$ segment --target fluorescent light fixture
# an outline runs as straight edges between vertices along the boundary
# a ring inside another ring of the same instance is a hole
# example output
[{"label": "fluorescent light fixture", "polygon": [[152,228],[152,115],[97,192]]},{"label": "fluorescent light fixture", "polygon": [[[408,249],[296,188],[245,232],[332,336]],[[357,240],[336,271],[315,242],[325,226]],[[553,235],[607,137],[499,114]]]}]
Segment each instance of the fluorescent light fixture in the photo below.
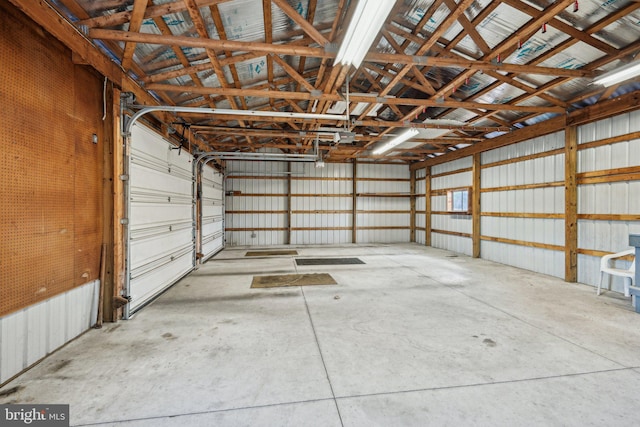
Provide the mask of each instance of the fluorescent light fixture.
[{"label": "fluorescent light fixture", "polygon": [[376,155],[382,154],[404,142],[417,135],[420,132],[414,128],[410,128],[385,143],[373,151],[373,154]]},{"label": "fluorescent light fixture", "polygon": [[342,42],[335,60],[335,64],[341,64],[347,66],[352,65],[357,69],[361,64],[363,60],[390,12],[396,1],[397,0],[359,0]]},{"label": "fluorescent light fixture", "polygon": [[598,85],[609,86],[616,84],[637,76],[640,75],[640,60],[629,63],[629,64],[619,67],[596,78],[593,83]]}]

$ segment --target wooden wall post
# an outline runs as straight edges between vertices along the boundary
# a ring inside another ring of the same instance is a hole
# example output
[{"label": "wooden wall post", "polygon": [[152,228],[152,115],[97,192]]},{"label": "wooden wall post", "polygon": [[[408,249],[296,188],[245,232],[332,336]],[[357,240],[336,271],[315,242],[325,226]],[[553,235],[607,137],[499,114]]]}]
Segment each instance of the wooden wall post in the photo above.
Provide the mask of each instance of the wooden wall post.
[{"label": "wooden wall post", "polygon": [[431,246],[431,188],[431,167],[426,165],[425,170],[425,246]]},{"label": "wooden wall post", "polygon": [[578,245],[577,230],[577,155],[578,147],[576,126],[567,126],[565,129],[565,281],[570,282],[577,282],[577,249]]},{"label": "wooden wall post", "polygon": [[415,242],[416,240],[415,236],[416,228],[416,170],[410,169],[410,242]]},{"label": "wooden wall post", "polygon": [[352,182],[352,243],[357,243],[357,159],[353,159]]},{"label": "wooden wall post", "polygon": [[285,243],[289,245],[291,244],[292,224],[292,187],[291,162],[287,162],[287,173],[288,171],[287,178],[287,233],[285,239]]},{"label": "wooden wall post", "polygon": [[[124,174],[124,142],[121,133],[120,102],[121,91],[114,88],[112,106],[113,130],[113,187],[114,191],[113,195],[114,205],[113,213],[114,251],[114,285],[112,295],[105,294],[105,298],[113,302],[114,297],[121,295],[124,289],[126,269],[125,238],[124,227],[121,221],[124,217],[125,204],[124,195],[124,183],[120,177]],[[111,315],[114,321],[121,317],[120,310],[115,310],[112,305]],[[105,311],[105,316],[109,315]]]},{"label": "wooden wall post", "polygon": [[472,212],[472,256],[476,258],[480,257],[481,215],[480,191],[481,187],[481,153],[473,153],[472,176],[471,208]]},{"label": "wooden wall post", "polygon": [[[114,315],[112,294],[114,294],[114,177],[114,136],[115,132],[114,128],[117,124],[114,117],[115,109],[111,108],[107,112],[103,125],[103,180],[102,184],[103,192],[102,208],[103,212],[103,223],[102,238],[104,250],[102,258],[100,299],[101,303],[98,325],[105,321],[112,322],[116,320]],[[119,101],[114,101],[114,89],[110,88],[106,93],[106,105],[110,106]]]}]

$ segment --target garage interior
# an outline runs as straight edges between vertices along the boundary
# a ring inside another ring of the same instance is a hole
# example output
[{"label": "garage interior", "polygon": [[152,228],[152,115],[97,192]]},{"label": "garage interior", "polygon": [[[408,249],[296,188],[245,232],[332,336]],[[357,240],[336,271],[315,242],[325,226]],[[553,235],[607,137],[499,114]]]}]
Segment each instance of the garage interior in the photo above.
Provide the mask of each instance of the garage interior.
[{"label": "garage interior", "polygon": [[[640,323],[635,302],[634,244],[640,225],[640,1],[447,0],[1,0],[0,21],[2,188],[0,263],[0,404],[70,404],[71,425],[515,425],[635,425],[633,398],[640,390]],[[601,276],[603,259],[614,254],[614,274]]]}]

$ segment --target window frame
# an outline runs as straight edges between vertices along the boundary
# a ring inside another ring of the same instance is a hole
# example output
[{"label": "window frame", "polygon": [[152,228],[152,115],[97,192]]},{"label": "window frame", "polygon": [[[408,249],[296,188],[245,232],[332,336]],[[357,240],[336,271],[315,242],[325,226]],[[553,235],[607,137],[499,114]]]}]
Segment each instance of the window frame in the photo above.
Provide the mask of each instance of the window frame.
[{"label": "window frame", "polygon": [[[446,212],[452,214],[471,214],[472,212],[471,206],[472,198],[472,187],[462,187],[456,188],[448,189],[446,195],[447,199],[446,208]],[[466,193],[466,206],[461,207],[464,209],[455,209],[454,203],[455,193]]]}]

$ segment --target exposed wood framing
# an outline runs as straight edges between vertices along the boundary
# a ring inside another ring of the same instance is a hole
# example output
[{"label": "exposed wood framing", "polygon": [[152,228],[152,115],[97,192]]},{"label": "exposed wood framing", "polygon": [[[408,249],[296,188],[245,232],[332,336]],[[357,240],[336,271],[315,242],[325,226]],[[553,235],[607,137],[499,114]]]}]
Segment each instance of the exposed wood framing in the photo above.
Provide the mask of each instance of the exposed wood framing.
[{"label": "exposed wood framing", "polygon": [[416,170],[409,170],[410,176],[410,242],[415,242],[416,220]]},{"label": "exposed wood framing", "polygon": [[119,109],[114,108],[120,97],[114,99],[114,89],[108,85],[106,93],[107,97],[105,101],[109,108],[104,122],[103,141],[103,180],[102,184],[103,198],[102,202],[103,214],[102,242],[105,249],[101,262],[104,269],[104,274],[101,278],[101,296],[102,306],[98,322],[106,321],[111,322],[116,321],[112,304],[113,300],[111,296],[115,294],[114,273],[114,239],[115,235],[114,220],[114,188],[115,184],[114,177],[115,168],[114,164],[115,156],[114,143],[118,129],[113,129],[118,123],[113,114],[119,114]]},{"label": "exposed wood framing", "polygon": [[481,196],[480,192],[481,186],[481,157],[480,153],[476,153],[473,155],[472,178],[471,201],[472,223],[472,256],[476,258],[480,257],[481,217],[481,202],[480,204]]},{"label": "exposed wood framing", "polygon": [[424,167],[426,176],[425,177],[425,246],[431,246],[431,227],[432,201],[431,194],[432,190],[431,179],[431,167],[429,166]]},{"label": "exposed wood framing", "polygon": [[[124,142],[121,135],[120,104],[121,91],[114,87],[113,94],[113,98],[111,106],[111,114],[113,118],[113,126],[112,130],[113,134],[113,190],[114,204],[113,208],[114,254],[114,285],[111,295],[105,294],[105,299],[111,300],[108,304],[105,300],[105,320],[115,320],[120,318],[122,314],[122,309],[113,309],[113,299],[118,296],[122,295],[125,288],[125,275],[126,261],[124,244],[125,240],[125,229],[122,221],[125,217],[124,183],[121,177],[124,177],[125,172],[124,167]],[[106,309],[110,309],[109,313]]]},{"label": "exposed wood framing", "polygon": [[352,164],[352,193],[351,197],[352,201],[352,211],[351,240],[353,244],[357,243],[357,183],[358,179],[357,175],[358,163],[357,159],[353,159]]},{"label": "exposed wood framing", "polygon": [[570,282],[577,282],[577,259],[578,237],[577,204],[577,180],[576,176],[577,168],[577,155],[578,147],[576,126],[567,126],[565,130],[565,216],[565,245],[563,249],[565,253],[565,281]]}]

